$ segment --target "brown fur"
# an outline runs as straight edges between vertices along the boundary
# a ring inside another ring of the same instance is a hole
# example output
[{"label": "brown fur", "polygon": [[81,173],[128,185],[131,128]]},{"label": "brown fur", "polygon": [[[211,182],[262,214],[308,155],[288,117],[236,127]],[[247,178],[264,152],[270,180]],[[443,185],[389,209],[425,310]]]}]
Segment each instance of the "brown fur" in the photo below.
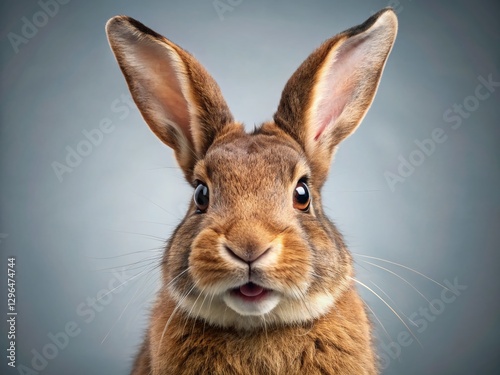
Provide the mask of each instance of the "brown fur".
[{"label": "brown fur", "polygon": [[[327,41],[304,62],[286,85],[275,118],[249,134],[232,117],[216,83],[192,56],[170,41],[136,21],[122,16],[111,19],[107,26],[109,40],[135,100],[147,123],[159,138],[173,149],[187,179],[194,187],[201,182],[209,188],[210,200],[207,211],[199,212],[194,202],[170,239],[162,263],[163,283],[151,315],[150,327],[132,371],[133,375],[162,374],[377,374],[376,361],[371,342],[370,324],[353,282],[352,260],[340,233],[324,214],[321,202],[321,188],[326,180],[332,156],[338,144],[356,129],[371,104],[396,32],[397,23],[393,11],[385,9],[361,25],[338,35]],[[264,302],[246,303],[231,292],[249,283],[268,289]],[[299,181],[306,181],[311,197],[310,209],[304,212],[293,207],[293,195]]]},{"label": "brown fur", "polygon": [[[161,333],[175,306],[173,301],[163,298],[152,311],[152,322],[149,333],[149,346],[143,347],[133,374],[148,374],[150,370],[155,374],[193,375],[198,374],[243,375],[277,375],[286,374],[293,375],[338,374],[367,375],[376,373],[372,351],[366,349],[370,347],[369,323],[364,312],[362,302],[353,287],[342,295],[342,297],[328,314],[304,326],[271,327],[250,332],[243,332],[228,328],[223,329],[205,324],[201,321],[185,317],[181,314],[176,315],[169,325],[182,328],[169,330],[159,352],[155,352],[161,339]],[[144,358],[153,358],[152,362],[143,361]]]}]

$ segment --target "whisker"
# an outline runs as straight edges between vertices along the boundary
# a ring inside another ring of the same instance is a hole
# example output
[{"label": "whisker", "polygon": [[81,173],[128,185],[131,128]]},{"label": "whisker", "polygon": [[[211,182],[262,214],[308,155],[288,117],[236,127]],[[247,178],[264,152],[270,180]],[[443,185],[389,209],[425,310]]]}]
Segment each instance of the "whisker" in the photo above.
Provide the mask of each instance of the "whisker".
[{"label": "whisker", "polygon": [[262,314],[262,319],[264,326],[264,330],[265,336],[267,341],[269,341],[268,334],[267,335],[267,330],[266,315],[268,314],[264,314],[263,316]]},{"label": "whisker", "polygon": [[[137,306],[136,310],[137,310],[133,317],[130,318],[127,324],[127,330],[131,330],[131,325],[137,321],[137,317],[142,311],[144,305],[151,302],[151,297],[152,297],[157,294],[155,289],[152,289],[148,291],[150,293],[149,297],[145,297],[144,301],[138,306]],[[158,273],[154,273],[155,270],[159,268],[160,264],[152,269],[151,274],[152,275],[156,276],[156,278],[154,281],[153,285],[159,283],[160,274]],[[148,285],[146,284],[144,288],[145,289]],[[153,281],[152,279],[147,282]],[[154,294],[151,292],[155,292]]]},{"label": "whisker", "polygon": [[[111,267],[95,269],[90,271],[95,272],[111,271],[116,270],[117,267],[124,269],[126,271],[130,271],[150,266],[154,264],[158,264],[161,257],[149,257],[151,258],[147,258],[137,261],[138,262],[129,263],[125,265]],[[143,263],[142,265],[140,264]]]},{"label": "whisker", "polygon": [[166,241],[167,240],[163,237],[155,236],[150,234],[134,232],[129,231],[117,230],[112,230],[115,232],[119,233],[136,235],[150,239],[151,239],[163,242],[164,244]]},{"label": "whisker", "polygon": [[145,263],[141,265],[137,265],[132,264],[130,265],[135,267],[124,267],[127,271],[131,271],[138,270],[149,267],[155,267],[159,264],[158,259],[155,259],[151,260],[147,263],[143,262]]},{"label": "whisker", "polygon": [[138,294],[139,290],[144,291],[144,289],[145,285],[152,275],[152,273],[150,273],[147,278],[142,287],[142,290],[141,288],[137,288],[135,292],[120,314],[117,320],[113,323],[111,327],[101,342],[101,346],[103,344],[115,326],[120,320],[130,304],[135,298]]},{"label": "whisker", "polygon": [[189,265],[185,270],[181,272],[168,283],[165,287],[166,288],[167,288],[171,285],[180,277],[185,273],[189,271],[190,269]]},{"label": "whisker", "polygon": [[139,196],[148,201],[163,211],[177,220],[178,219],[180,219],[177,216],[170,212],[166,209],[153,201],[149,198],[139,193],[135,193]]},{"label": "whisker", "polygon": [[414,286],[407,280],[398,274],[384,267],[368,261],[362,260],[364,262],[378,268],[383,270],[397,277],[403,281],[407,284],[413,289],[423,298],[430,304],[431,302]]},{"label": "whisker", "polygon": [[131,277],[125,281],[114,288],[110,290],[106,293],[100,297],[95,300],[98,301],[114,291],[124,285],[135,279],[148,270],[146,269],[135,275]]},{"label": "whisker", "polygon": [[147,252],[163,252],[164,248],[162,247],[154,247],[156,248],[152,248],[144,250],[136,251],[128,253],[120,254],[115,256],[107,257],[95,257],[84,255],[85,258],[96,260],[106,260],[118,258],[127,256],[131,255],[140,254]]},{"label": "whisker", "polygon": [[364,287],[371,292],[383,302],[398,318],[401,322],[404,325],[419,344],[422,348],[422,346],[420,342],[414,334],[413,332],[404,321],[396,311],[381,297],[372,289],[368,286],[360,281],[354,278],[349,276],[350,279]]},{"label": "whisker", "polygon": [[[183,271],[181,272],[175,277],[166,285],[163,288],[166,290],[171,285],[179,278],[191,268],[189,267]],[[146,300],[140,305],[138,311],[135,315],[134,319],[135,321],[135,319],[139,313],[141,308],[147,303],[150,301],[148,300]],[[152,274],[154,271],[162,266],[162,264],[158,264],[158,265],[154,267],[151,271]],[[157,274],[157,278],[159,278],[161,276]],[[159,279],[155,280],[158,281],[158,280]]]},{"label": "whisker", "polygon": [[376,257],[361,254],[357,253],[352,253],[354,254],[358,256],[359,256],[372,259],[377,260],[395,265],[399,267],[401,267],[417,274],[436,284],[442,288],[443,288],[451,292],[448,288],[440,283],[420,272],[411,268],[395,262]]},{"label": "whisker", "polygon": [[371,283],[387,297],[387,298],[399,311],[411,324],[417,327],[418,327],[413,320],[412,320],[403,312],[401,308],[399,308],[397,303],[379,286],[374,282],[371,279],[370,281]]},{"label": "whisker", "polygon": [[[197,315],[197,317],[199,316],[202,308],[208,296],[208,294],[205,294],[205,296],[201,304],[201,306],[200,306],[196,315]],[[192,332],[194,332],[194,328],[195,328],[196,321],[193,321],[193,327]],[[203,294],[204,292],[205,288],[202,292]],[[206,320],[204,319],[203,319],[204,321]],[[205,322],[204,325],[205,327]]]},{"label": "whisker", "polygon": [[[212,305],[213,300],[215,296],[215,292],[212,291],[208,309],[210,312],[210,309]],[[204,335],[205,331],[206,319],[204,319],[204,321],[202,335]]]},{"label": "whisker", "polygon": [[173,227],[177,226],[177,224],[166,223],[150,221],[142,220],[137,222],[144,223],[153,224],[162,225],[166,226]]},{"label": "whisker", "polygon": [[184,334],[188,320],[191,319],[195,320],[195,319],[192,315],[193,310],[196,304],[203,293],[206,287],[205,287],[200,291],[199,291],[198,295],[191,307],[188,314],[187,313],[187,318],[184,325],[182,333],[183,332]]},{"label": "whisker", "polygon": [[161,345],[168,326],[170,326],[169,325],[178,309],[180,308],[182,303],[188,296],[196,286],[196,284],[194,284],[191,288],[176,304],[176,306],[171,314],[164,327],[161,337],[160,342],[158,346],[158,350],[157,354],[159,354],[159,350],[161,349]]},{"label": "whisker", "polygon": [[378,317],[376,313],[374,311],[369,305],[369,304],[364,301],[363,302],[365,305],[370,311],[381,326],[384,332],[388,338],[391,342],[393,341],[392,338],[386,329],[384,325]]}]

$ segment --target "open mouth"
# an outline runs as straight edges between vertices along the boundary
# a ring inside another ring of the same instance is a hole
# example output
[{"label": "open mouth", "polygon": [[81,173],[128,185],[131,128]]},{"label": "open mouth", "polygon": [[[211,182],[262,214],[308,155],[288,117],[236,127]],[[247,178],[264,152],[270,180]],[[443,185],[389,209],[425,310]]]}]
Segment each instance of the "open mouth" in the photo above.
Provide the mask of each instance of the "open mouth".
[{"label": "open mouth", "polygon": [[252,282],[248,282],[248,283],[232,289],[223,295],[223,299],[227,306],[240,315],[245,316],[261,316],[270,312],[277,306],[281,299],[280,294],[274,290],[265,288]]},{"label": "open mouth", "polygon": [[271,291],[251,282],[243,285],[237,288],[231,290],[231,295],[242,299],[248,302],[255,302],[260,300],[266,297]]}]

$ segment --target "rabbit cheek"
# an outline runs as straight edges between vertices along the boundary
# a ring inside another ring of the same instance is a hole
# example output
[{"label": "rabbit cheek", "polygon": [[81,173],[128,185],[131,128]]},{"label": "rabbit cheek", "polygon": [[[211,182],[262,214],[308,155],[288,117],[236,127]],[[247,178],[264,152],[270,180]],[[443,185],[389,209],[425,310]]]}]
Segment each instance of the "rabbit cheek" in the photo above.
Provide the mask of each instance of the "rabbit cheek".
[{"label": "rabbit cheek", "polygon": [[275,247],[281,250],[276,252],[277,256],[274,266],[263,270],[262,278],[266,280],[266,284],[275,285],[276,290],[290,298],[300,300],[306,293],[310,285],[311,274],[313,270],[311,252],[309,246],[303,239],[299,233],[291,232],[280,236],[280,245]]}]

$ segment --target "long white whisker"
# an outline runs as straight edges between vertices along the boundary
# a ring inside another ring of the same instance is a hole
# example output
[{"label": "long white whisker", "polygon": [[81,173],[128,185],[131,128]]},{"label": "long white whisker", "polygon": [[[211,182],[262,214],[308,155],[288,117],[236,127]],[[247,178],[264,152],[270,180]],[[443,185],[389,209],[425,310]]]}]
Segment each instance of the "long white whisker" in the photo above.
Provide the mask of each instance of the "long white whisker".
[{"label": "long white whisker", "polygon": [[[198,317],[200,314],[202,308],[208,296],[208,294],[205,294],[205,296],[200,306],[196,315]],[[193,323],[193,328],[192,333],[194,330],[196,322],[194,320]],[[205,287],[204,290],[201,292],[204,293]],[[205,322],[204,324],[203,328],[205,326]],[[203,319],[204,321],[206,320],[204,319]]]},{"label": "long white whisker", "polygon": [[262,318],[264,326],[264,331],[267,342],[269,340],[268,337],[267,331],[266,314],[264,314],[263,316],[262,314]]},{"label": "long white whisker", "polygon": [[374,311],[369,305],[369,304],[363,301],[363,302],[365,305],[371,312],[375,318],[381,326],[384,332],[391,342],[393,341],[392,338],[386,329],[384,325],[378,317],[376,313]]},{"label": "long white whisker", "polygon": [[387,298],[399,311],[412,325],[417,326],[419,326],[408,317],[402,310],[402,309],[398,307],[398,305],[382,288],[373,281],[370,280],[370,281],[380,292],[384,294]]},{"label": "long white whisker", "polygon": [[167,288],[172,284],[180,277],[185,273],[190,270],[190,267],[188,267],[183,271],[181,272],[168,283],[165,287],[166,288]]},{"label": "long white whisker", "polygon": [[157,257],[153,258],[149,258],[145,259],[126,265],[118,266],[95,270],[99,272],[111,270],[116,270],[117,267],[124,269],[126,271],[131,271],[141,269],[158,263],[161,257]]},{"label": "long white whisker", "polygon": [[126,234],[131,234],[136,235],[150,239],[151,239],[163,242],[164,243],[166,242],[165,238],[156,236],[150,234],[142,233],[127,231],[117,230],[113,230],[114,232]]},{"label": "long white whisker", "polygon": [[176,306],[171,314],[164,327],[158,347],[158,355],[159,353],[160,348],[161,350],[161,345],[168,326],[173,318],[178,309],[180,308],[182,303],[188,296],[196,286],[197,285],[193,285],[189,291],[176,303]]},{"label": "long white whisker", "polygon": [[435,280],[418,271],[411,268],[395,262],[380,258],[371,256],[369,256],[357,253],[352,253],[355,254],[355,255],[371,259],[377,260],[395,265],[399,267],[401,267],[417,274],[436,284],[441,287],[449,291],[450,291],[448,288]]},{"label": "long white whisker", "polygon": [[98,301],[122,286],[126,284],[143,274],[143,273],[147,271],[147,268],[139,273],[131,277],[125,281],[114,288],[110,290],[106,293],[100,297],[95,300]]},{"label": "long white whisker", "polygon": [[141,254],[147,252],[154,252],[163,253],[163,247],[157,247],[153,248],[142,250],[131,252],[109,257],[99,257],[87,256],[85,255],[86,258],[97,260],[106,260],[118,258],[132,255]]},{"label": "long white whisker", "polygon": [[[141,312],[144,305],[151,302],[151,298],[152,294],[151,293],[150,297],[145,298],[145,300],[137,307],[137,311],[134,315],[134,316],[130,318],[127,324],[127,330],[130,330],[132,323],[134,323],[137,321],[137,317]],[[156,281],[155,279],[154,284],[158,283],[158,280],[160,276],[158,272],[154,275],[156,276]],[[152,270],[151,274],[153,275],[153,271],[160,267],[154,267],[156,268]],[[147,281],[150,282],[151,280]]]},{"label": "long white whisker", "polygon": [[402,323],[408,330],[410,333],[420,345],[421,346],[422,346],[420,342],[417,338],[413,333],[413,332],[396,311],[381,297],[371,288],[365,284],[358,280],[354,278],[349,276],[350,279],[357,283],[361,285],[371,292],[383,302],[398,318]]},{"label": "long white whisker", "polygon": [[134,293],[132,297],[126,305],[120,314],[117,320],[113,323],[111,327],[101,342],[101,344],[103,344],[115,326],[121,319],[123,315],[132,301],[135,299],[138,294],[138,293],[141,289],[141,292],[144,291],[146,283],[150,279],[153,274],[151,273],[147,276],[146,280],[143,285],[142,288],[138,287]]},{"label": "long white whisker", "polygon": [[187,316],[182,332],[184,333],[187,323],[189,319],[194,319],[192,316],[192,314],[193,310],[197,303],[199,299],[202,295],[206,287],[205,287],[200,291],[199,290],[198,295],[191,307]]},{"label": "long white whisker", "polygon": [[[211,294],[211,298],[210,298],[208,310],[210,311],[210,309],[212,305],[213,300],[215,296],[215,292],[212,292]],[[204,319],[203,330],[203,336],[205,332],[206,319]]]},{"label": "long white whisker", "polygon": [[378,268],[383,270],[397,277],[403,281],[407,284],[413,289],[423,298],[430,304],[431,302],[414,286],[407,280],[398,274],[386,268],[371,262],[365,260],[361,260],[364,262]]}]

